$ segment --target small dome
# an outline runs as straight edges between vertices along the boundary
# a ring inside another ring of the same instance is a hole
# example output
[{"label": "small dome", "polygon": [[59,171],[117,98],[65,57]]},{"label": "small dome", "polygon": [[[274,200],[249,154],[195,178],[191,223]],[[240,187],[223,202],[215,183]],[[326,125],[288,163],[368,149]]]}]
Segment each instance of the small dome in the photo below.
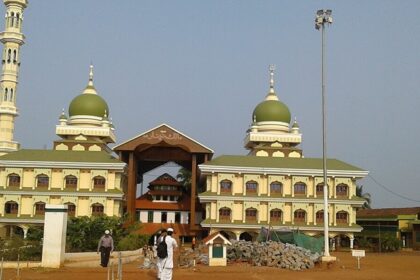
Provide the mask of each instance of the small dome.
[{"label": "small dome", "polygon": [[109,115],[109,110],[108,106],[106,102],[103,98],[96,94],[89,94],[83,93],[74,98],[71,102],[69,106],[69,116],[84,115],[94,116],[102,118],[105,115]]},{"label": "small dome", "polygon": [[257,105],[253,112],[253,118],[256,122],[273,121],[283,122],[289,124],[291,119],[291,115],[289,109],[285,104],[280,101],[276,100],[265,100]]},{"label": "small dome", "polygon": [[80,115],[94,116],[102,118],[105,116],[109,116],[109,109],[107,104],[105,100],[97,94],[96,90],[93,84],[93,65],[90,65],[89,81],[87,86],[83,92],[83,93],[74,98],[71,102],[69,106],[69,117]]},{"label": "small dome", "polygon": [[67,120],[68,119],[64,111],[64,108],[59,118],[59,120]]}]

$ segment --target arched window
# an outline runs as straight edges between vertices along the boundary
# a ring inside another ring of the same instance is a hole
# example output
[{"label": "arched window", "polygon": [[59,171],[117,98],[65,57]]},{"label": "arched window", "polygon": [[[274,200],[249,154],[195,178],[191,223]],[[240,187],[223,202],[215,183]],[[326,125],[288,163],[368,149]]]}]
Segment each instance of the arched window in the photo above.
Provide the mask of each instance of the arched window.
[{"label": "arched window", "polygon": [[258,185],[259,184],[255,181],[249,181],[247,182],[246,183],[246,193],[257,193]]},{"label": "arched window", "polygon": [[220,182],[220,192],[223,193],[231,193],[232,189],[232,182],[228,180],[224,180]]},{"label": "arched window", "polygon": [[65,177],[65,188],[77,188],[77,179],[76,177],[72,175],[69,175]]},{"label": "arched window", "polygon": [[348,224],[348,213],[344,211],[339,211],[341,212],[336,213],[336,223],[338,224],[345,225],[343,224]]},{"label": "arched window", "polygon": [[105,178],[101,176],[97,176],[93,178],[93,188],[100,189],[104,189],[105,187]]},{"label": "arched window", "polygon": [[321,210],[317,212],[316,213],[316,223],[320,224],[323,223],[324,223],[324,212],[325,211]]},{"label": "arched window", "polygon": [[19,208],[18,204],[14,201],[10,201],[6,203],[5,204],[5,214],[17,214],[18,212],[18,208]]},{"label": "arched window", "polygon": [[35,215],[44,215],[45,213],[45,203],[43,202],[38,202],[36,203],[35,204]]},{"label": "arched window", "polygon": [[104,214],[104,207],[103,205],[99,203],[96,203],[92,205],[92,215],[95,216],[100,216]]},{"label": "arched window", "polygon": [[7,101],[8,99],[8,88],[5,88],[4,97],[4,101]]},{"label": "arched window", "polygon": [[254,208],[249,208],[245,210],[245,217],[246,221],[256,221],[257,219],[257,210]]},{"label": "arched window", "polygon": [[39,187],[49,187],[49,178],[48,176],[44,174],[41,174],[36,177],[36,186]]},{"label": "arched window", "polygon": [[14,19],[15,15],[14,12],[11,12],[11,27],[15,26],[14,25]]},{"label": "arched window", "polygon": [[17,51],[15,50],[13,50],[13,63],[16,64],[17,60]]},{"label": "arched window", "polygon": [[270,211],[270,221],[275,222],[281,222],[282,218],[282,211],[278,209],[274,209]]},{"label": "arched window", "polygon": [[7,63],[10,63],[11,61],[11,52],[12,54],[11,49],[8,49],[7,54]]},{"label": "arched window", "polygon": [[294,194],[297,195],[305,195],[306,193],[306,184],[302,182],[299,182],[294,185]]},{"label": "arched window", "polygon": [[323,195],[324,191],[323,192],[324,188],[324,183],[320,183],[316,185],[316,193],[317,197],[319,195]]},{"label": "arched window", "polygon": [[227,208],[228,207],[224,207],[219,209],[219,220],[222,221],[230,221],[231,219],[231,209]]},{"label": "arched window", "polygon": [[302,223],[306,222],[306,212],[304,210],[300,209],[294,212],[294,222],[297,223]]},{"label": "arched window", "polygon": [[275,194],[282,194],[283,188],[283,187],[282,183],[278,182],[272,182],[270,185],[270,193]]},{"label": "arched window", "polygon": [[16,26],[18,29],[20,22],[20,15],[18,12],[16,15]]},{"label": "arched window", "polygon": [[11,187],[20,187],[20,176],[16,174],[10,174],[8,177],[8,186]]},{"label": "arched window", "polygon": [[68,212],[67,212],[69,217],[75,217],[76,209],[76,205],[72,203],[66,203],[64,204],[68,206]]},{"label": "arched window", "polygon": [[14,95],[14,91],[15,90],[11,89],[10,96],[9,100],[11,101],[9,102],[13,102]]},{"label": "arched window", "polygon": [[345,184],[340,184],[336,186],[336,195],[340,197],[346,197],[348,194],[348,186]]}]

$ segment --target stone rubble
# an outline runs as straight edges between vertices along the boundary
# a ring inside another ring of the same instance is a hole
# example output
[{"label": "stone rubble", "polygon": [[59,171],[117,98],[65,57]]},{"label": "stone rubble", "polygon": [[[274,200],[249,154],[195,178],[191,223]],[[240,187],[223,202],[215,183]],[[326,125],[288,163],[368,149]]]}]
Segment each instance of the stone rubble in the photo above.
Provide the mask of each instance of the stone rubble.
[{"label": "stone rubble", "polygon": [[[232,245],[227,245],[227,257],[228,263],[241,262],[247,262],[255,266],[262,266],[275,267],[293,270],[301,270],[310,269],[314,267],[316,263],[320,261],[321,254],[316,253],[312,253],[308,250],[295,245],[272,241],[264,242],[235,241],[231,240]],[[178,266],[181,268],[191,268],[198,264],[208,265],[209,261],[207,246],[200,246],[194,250],[190,248],[181,248],[181,249],[178,261]],[[152,259],[147,259],[141,267],[142,268],[152,268],[156,265]]]},{"label": "stone rubble", "polygon": [[301,270],[313,268],[316,262],[320,261],[320,255],[317,253],[313,254],[309,250],[290,244],[286,244],[279,242],[272,241],[264,242],[232,241],[232,245],[227,247],[227,258],[229,262],[240,261],[248,262],[255,266],[264,266],[275,267],[293,270]]}]

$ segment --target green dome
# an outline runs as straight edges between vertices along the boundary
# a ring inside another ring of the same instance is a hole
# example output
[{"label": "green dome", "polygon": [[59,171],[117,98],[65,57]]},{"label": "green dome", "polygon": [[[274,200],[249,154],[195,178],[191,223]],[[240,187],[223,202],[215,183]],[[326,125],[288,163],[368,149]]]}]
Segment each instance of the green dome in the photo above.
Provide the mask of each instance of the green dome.
[{"label": "green dome", "polygon": [[289,124],[291,119],[291,115],[289,110],[287,106],[283,103],[279,101],[275,100],[266,100],[257,105],[257,106],[254,110],[253,114],[253,118],[254,118],[256,122],[271,121],[275,121],[287,123]]},{"label": "green dome", "polygon": [[103,98],[96,94],[88,94],[84,93],[86,94],[81,94],[74,98],[71,102],[69,108],[69,116],[84,115],[94,116],[103,118],[106,113],[107,117],[109,114],[109,110],[108,106],[106,102]]}]

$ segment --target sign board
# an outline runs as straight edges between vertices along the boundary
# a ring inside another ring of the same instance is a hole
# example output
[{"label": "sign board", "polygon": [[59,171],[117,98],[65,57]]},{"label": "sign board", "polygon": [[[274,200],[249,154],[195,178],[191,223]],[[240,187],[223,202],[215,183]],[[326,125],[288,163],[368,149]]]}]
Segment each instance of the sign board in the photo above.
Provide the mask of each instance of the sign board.
[{"label": "sign board", "polygon": [[352,250],[352,256],[355,257],[365,257],[365,250]]},{"label": "sign board", "polygon": [[360,259],[361,257],[365,257],[365,250],[352,250],[352,255],[353,257],[357,257],[358,264],[358,268],[360,271]]}]

